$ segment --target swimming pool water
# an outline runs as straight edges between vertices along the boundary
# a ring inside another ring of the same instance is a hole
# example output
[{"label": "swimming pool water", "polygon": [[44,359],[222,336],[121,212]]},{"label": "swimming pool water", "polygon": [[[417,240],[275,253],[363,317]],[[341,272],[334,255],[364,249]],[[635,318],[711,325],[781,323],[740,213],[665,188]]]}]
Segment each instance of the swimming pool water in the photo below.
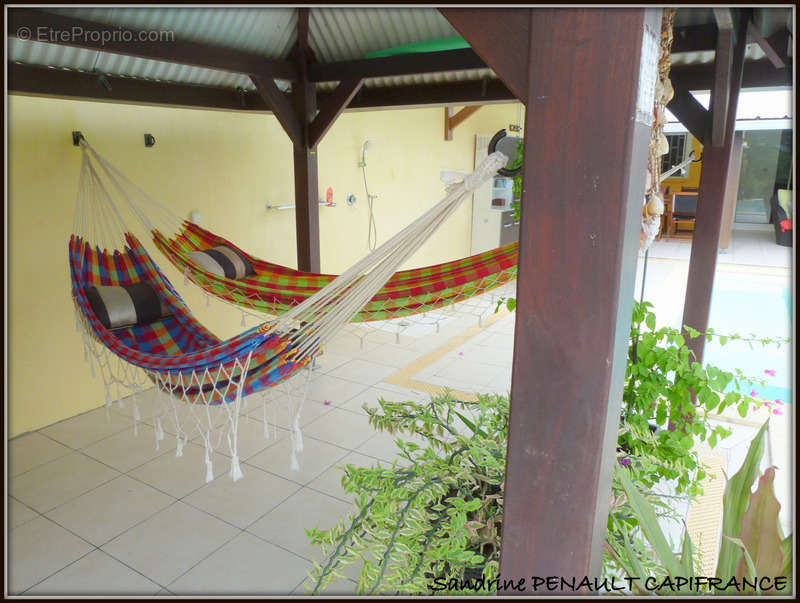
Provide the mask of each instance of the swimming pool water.
[{"label": "swimming pool water", "polygon": [[[709,325],[718,333],[748,336],[752,333],[759,337],[786,338],[792,336],[792,301],[790,291],[790,278],[770,275],[733,273],[719,271],[716,276],[712,298]],[[761,398],[791,402],[792,396],[791,388],[792,382],[791,342],[783,344],[779,347],[773,344],[764,347],[759,343],[753,343],[752,348],[745,342],[730,342],[723,346],[716,337],[706,345],[705,362],[728,371],[738,367],[746,375],[766,380],[766,385],[744,383],[739,390],[748,394],[753,388]],[[776,375],[766,374],[765,370],[774,371]]]}]

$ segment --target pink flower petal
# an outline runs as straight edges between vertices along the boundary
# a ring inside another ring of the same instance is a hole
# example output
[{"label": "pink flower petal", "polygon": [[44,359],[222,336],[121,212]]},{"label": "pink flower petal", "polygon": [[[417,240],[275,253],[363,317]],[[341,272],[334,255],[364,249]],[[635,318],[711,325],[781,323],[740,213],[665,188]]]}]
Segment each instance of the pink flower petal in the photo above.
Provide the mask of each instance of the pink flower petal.
[{"label": "pink flower petal", "polygon": [[783,415],[783,412],[779,409],[774,409],[772,412],[772,414],[777,415]]},{"label": "pink flower petal", "polygon": [[328,400],[326,400],[322,403],[327,406],[327,405],[331,405],[332,403],[332,401]]},{"label": "pink flower petal", "polygon": [[784,401],[783,403],[782,399],[779,398],[774,401],[774,402],[779,405],[784,405]]},{"label": "pink flower petal", "polygon": [[750,393],[749,395],[752,397],[756,397],[758,394],[758,392],[753,389]]},{"label": "pink flower petal", "polygon": [[459,352],[459,356],[463,356],[463,352]]},{"label": "pink flower petal", "polygon": [[776,375],[776,371],[773,369],[766,369],[765,368],[764,373],[774,377]]}]

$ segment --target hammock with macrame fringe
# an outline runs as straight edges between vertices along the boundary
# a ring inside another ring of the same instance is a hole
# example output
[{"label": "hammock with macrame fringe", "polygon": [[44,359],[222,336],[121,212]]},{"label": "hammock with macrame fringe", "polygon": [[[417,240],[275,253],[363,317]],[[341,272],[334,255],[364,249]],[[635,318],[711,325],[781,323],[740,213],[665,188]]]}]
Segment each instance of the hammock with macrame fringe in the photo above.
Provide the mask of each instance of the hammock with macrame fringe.
[{"label": "hammock with macrame fringe", "polygon": [[[212,433],[218,433],[217,447],[226,438],[231,454],[231,477],[235,480],[243,477],[238,458],[237,433],[243,397],[283,383],[314,360],[325,344],[369,302],[408,258],[418,249],[480,184],[495,174],[507,159],[500,152],[489,157],[462,182],[449,185],[446,197],[392,238],[273,321],[262,324],[226,340],[218,339],[196,319],[128,226],[110,190],[128,201],[120,172],[97,153],[84,139],[80,141],[83,157],[74,232],[69,241],[69,266],[78,327],[83,333],[87,361],[99,367],[106,389],[107,404],[111,403],[110,388],[123,386],[135,396],[145,388],[145,379],[155,385],[156,394],[161,393],[168,406],[156,418],[155,433],[157,442],[165,437],[160,419],[173,421],[178,456],[195,430],[205,443],[206,481],[213,479],[211,460],[214,445]],[[104,321],[88,294],[98,295],[96,289],[110,287],[117,300],[130,294],[125,287],[143,283],[150,294],[155,295],[160,318],[140,322],[135,307],[133,324],[111,325],[107,314]],[[306,389],[291,410],[292,469],[298,468],[295,452],[303,450],[299,421]],[[210,407],[222,407],[226,414],[225,429],[217,430],[217,420],[208,412]],[[189,408],[190,417],[181,418],[177,402]]]},{"label": "hammock with macrame fringe", "polygon": [[[170,262],[192,281],[208,293],[227,302],[268,314],[278,315],[301,303],[333,280],[335,276],[301,271],[261,260],[249,254],[226,239],[188,221],[183,221],[179,233],[170,239],[157,230],[153,231],[153,242]],[[514,243],[469,257],[435,265],[397,272],[369,301],[353,318],[353,322],[368,322],[408,316],[441,308],[480,295],[516,279],[518,258],[518,243]],[[256,274],[240,279],[232,279],[209,272],[194,262],[189,253],[213,248],[221,245],[229,247],[248,260]]]}]

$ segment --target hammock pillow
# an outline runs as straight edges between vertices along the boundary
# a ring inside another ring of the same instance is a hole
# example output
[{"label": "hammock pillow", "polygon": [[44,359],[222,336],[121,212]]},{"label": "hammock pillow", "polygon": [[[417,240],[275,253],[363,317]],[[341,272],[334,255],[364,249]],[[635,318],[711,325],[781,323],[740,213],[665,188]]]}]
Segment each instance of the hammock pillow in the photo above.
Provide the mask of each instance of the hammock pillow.
[{"label": "hammock pillow", "polygon": [[255,274],[253,267],[245,257],[229,246],[224,245],[220,245],[206,250],[190,252],[187,254],[191,260],[203,269],[218,276],[237,280]]},{"label": "hammock pillow", "polygon": [[145,282],[140,282],[122,286],[88,286],[85,290],[87,298],[96,316],[107,329],[115,329],[151,323],[171,315],[170,311],[162,301],[152,284]]}]

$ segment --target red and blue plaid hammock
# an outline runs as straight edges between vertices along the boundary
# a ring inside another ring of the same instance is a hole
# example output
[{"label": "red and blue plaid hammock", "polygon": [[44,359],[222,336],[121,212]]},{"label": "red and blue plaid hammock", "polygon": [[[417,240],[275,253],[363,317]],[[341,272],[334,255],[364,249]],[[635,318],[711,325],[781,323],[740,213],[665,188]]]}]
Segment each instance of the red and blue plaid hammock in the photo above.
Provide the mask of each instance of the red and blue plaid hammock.
[{"label": "red and blue plaid hammock", "polygon": [[[125,250],[100,250],[78,235],[73,235],[68,245],[73,298],[81,315],[93,336],[118,357],[144,370],[154,381],[157,375],[189,400],[215,404],[233,401],[237,387],[226,387],[228,381],[236,381],[244,365],[248,368],[240,395],[247,395],[269,387],[287,378],[311,361],[311,356],[296,361],[291,335],[268,334],[266,325],[255,327],[225,341],[220,340],[197,321],[172,285],[157,267],[135,236],[125,233]],[[92,285],[122,286],[144,281],[150,282],[172,315],[148,324],[110,330],[102,324],[89,303],[85,289]]]}]

